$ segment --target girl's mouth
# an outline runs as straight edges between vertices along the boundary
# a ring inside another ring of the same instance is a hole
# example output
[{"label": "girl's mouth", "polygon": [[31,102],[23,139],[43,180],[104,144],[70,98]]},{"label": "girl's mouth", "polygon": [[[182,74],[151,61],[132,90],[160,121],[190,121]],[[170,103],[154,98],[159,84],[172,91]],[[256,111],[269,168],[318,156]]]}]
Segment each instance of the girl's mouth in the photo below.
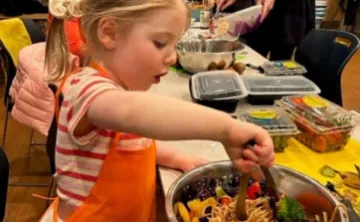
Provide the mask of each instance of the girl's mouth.
[{"label": "girl's mouth", "polygon": [[165,76],[167,73],[164,73],[154,76],[154,82],[155,84],[160,83],[161,79],[161,77]]}]

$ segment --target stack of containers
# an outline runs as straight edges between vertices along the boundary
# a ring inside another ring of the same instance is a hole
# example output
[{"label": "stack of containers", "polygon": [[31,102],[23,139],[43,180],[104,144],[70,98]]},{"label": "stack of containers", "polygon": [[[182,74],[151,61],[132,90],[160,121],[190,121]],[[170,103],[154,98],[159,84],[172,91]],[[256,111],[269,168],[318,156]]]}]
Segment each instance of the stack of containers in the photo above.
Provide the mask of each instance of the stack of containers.
[{"label": "stack of containers", "polygon": [[315,6],[316,24],[316,29],[319,29],[323,20],[324,20],[326,14],[327,4],[327,0],[316,0],[315,2]]},{"label": "stack of containers", "polygon": [[239,76],[236,72],[232,71],[222,70],[224,71],[216,71],[202,72],[192,76],[189,82],[190,94],[193,101],[199,104],[214,108],[220,110],[230,113],[235,112],[237,105],[239,101],[247,96],[247,92],[244,85]]},{"label": "stack of containers", "polygon": [[354,129],[354,125],[351,113],[325,99],[315,95],[307,95],[303,96],[292,96],[284,97],[275,103],[285,110],[291,117],[301,132],[301,133],[295,137],[306,146],[317,152],[322,153],[334,151],[342,149],[347,143],[353,129]]}]

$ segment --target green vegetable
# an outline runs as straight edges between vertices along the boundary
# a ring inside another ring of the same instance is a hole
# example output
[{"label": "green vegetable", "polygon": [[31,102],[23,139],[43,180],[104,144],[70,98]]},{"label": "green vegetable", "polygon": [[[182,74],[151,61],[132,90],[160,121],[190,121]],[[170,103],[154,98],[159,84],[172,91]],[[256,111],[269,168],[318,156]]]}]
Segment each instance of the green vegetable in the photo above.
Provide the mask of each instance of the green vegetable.
[{"label": "green vegetable", "polygon": [[301,221],[305,219],[305,212],[303,208],[299,202],[294,199],[290,197],[282,197],[277,203],[277,212],[276,217],[279,221],[288,222],[296,222]]},{"label": "green vegetable", "polygon": [[222,186],[217,186],[215,189],[216,196],[219,198],[223,196],[227,196],[226,192],[223,190]]},{"label": "green vegetable", "polygon": [[330,167],[328,165],[324,165],[321,169],[320,167],[320,171],[321,175],[328,177],[332,177],[332,178],[336,176],[336,172]]}]

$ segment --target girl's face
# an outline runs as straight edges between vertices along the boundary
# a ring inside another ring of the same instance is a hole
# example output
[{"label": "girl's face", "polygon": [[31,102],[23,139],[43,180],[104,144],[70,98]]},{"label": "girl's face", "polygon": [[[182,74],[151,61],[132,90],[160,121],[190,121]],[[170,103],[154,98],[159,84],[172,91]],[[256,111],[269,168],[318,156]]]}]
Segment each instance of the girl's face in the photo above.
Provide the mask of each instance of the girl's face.
[{"label": "girl's face", "polygon": [[187,8],[183,5],[182,0],[178,0],[178,6],[174,5],[174,7],[169,9],[160,9],[149,12],[146,21],[134,24],[128,31],[128,33],[121,33],[117,35],[114,42],[114,46],[112,50],[107,50],[106,58],[103,58],[106,67],[120,84],[131,90],[146,90],[150,88],[152,84],[156,84],[160,82],[162,76],[166,75],[170,66],[176,62],[176,56],[175,47],[177,42],[183,33],[187,22]]}]

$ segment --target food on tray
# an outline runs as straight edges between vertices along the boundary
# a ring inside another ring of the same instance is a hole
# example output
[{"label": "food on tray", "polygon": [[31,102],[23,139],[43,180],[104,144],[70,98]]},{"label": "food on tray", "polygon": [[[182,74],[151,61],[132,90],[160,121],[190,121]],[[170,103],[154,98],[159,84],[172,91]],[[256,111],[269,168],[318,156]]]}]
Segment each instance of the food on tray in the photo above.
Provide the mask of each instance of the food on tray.
[{"label": "food on tray", "polygon": [[304,96],[295,96],[285,97],[279,102],[276,103],[284,108],[291,116],[294,121],[302,132],[296,138],[308,147],[320,153],[338,150],[344,147],[347,143],[354,126],[352,122],[352,118],[349,113],[340,107],[318,96],[312,95],[308,95]]},{"label": "food on tray", "polygon": [[264,107],[262,108],[251,108],[244,111],[239,115],[242,120],[251,123],[258,125],[262,127],[268,131],[272,137],[274,145],[275,152],[283,152],[288,145],[288,139],[295,135],[299,133],[298,129],[292,120],[281,110],[274,107]]},{"label": "food on tray", "polygon": [[342,180],[343,180],[344,184],[348,186],[353,188],[360,189],[360,176],[358,175],[359,174],[354,172],[340,171],[333,169],[334,172],[339,175]]},{"label": "food on tray", "polygon": [[[175,215],[177,216],[178,221],[187,222],[199,221],[200,222],[233,222],[238,221],[235,212],[235,208],[236,196],[241,182],[239,174],[233,173],[220,178],[210,177],[206,177],[200,180],[187,185],[182,190],[182,199],[173,206]],[[250,180],[247,192],[246,209],[248,216],[247,222],[268,222],[272,221],[277,222],[322,222],[335,221],[331,219],[342,206],[338,206],[334,211],[330,205],[329,213],[328,210],[317,212],[313,209],[307,209],[317,203],[308,204],[316,199],[316,194],[307,193],[304,195],[299,194],[299,200],[292,198],[283,194],[277,203],[273,197],[267,195],[265,181],[258,182]]]}]

